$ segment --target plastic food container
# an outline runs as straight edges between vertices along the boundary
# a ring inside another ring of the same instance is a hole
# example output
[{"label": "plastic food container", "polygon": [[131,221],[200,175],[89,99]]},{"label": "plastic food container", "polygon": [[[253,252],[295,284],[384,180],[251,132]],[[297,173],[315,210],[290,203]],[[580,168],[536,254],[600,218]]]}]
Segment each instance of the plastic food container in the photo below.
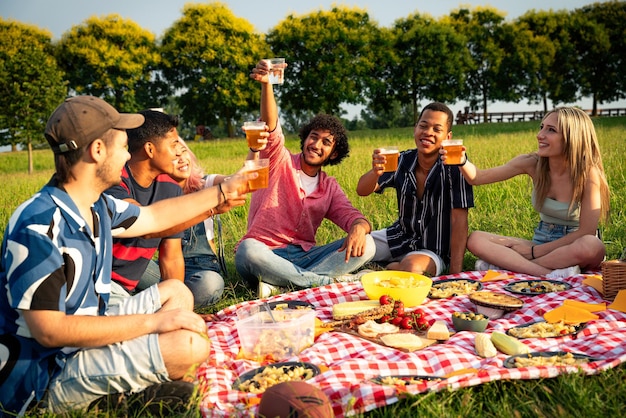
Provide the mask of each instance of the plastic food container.
[{"label": "plastic food container", "polygon": [[314,309],[288,309],[272,310],[270,315],[270,311],[257,307],[243,308],[237,311],[238,320],[235,322],[244,358],[260,362],[276,362],[296,356],[304,349],[312,345],[314,341],[314,331],[316,313]]},{"label": "plastic food container", "polygon": [[422,275],[408,272],[387,270],[388,271],[376,271],[364,274],[361,279],[362,286],[369,299],[373,300],[377,300],[383,295],[389,295],[395,300],[399,300],[403,302],[406,307],[414,307],[422,304],[427,297],[433,283],[431,279]]}]

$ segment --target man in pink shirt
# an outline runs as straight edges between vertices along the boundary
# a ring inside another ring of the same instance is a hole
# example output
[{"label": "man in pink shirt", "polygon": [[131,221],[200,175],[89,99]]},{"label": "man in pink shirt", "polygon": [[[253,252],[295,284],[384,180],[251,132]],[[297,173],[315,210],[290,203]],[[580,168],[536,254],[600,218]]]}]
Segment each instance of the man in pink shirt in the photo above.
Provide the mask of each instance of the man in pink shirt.
[{"label": "man in pink shirt", "polygon": [[[307,288],[342,281],[358,280],[360,276],[347,274],[360,268],[374,256],[375,244],[370,235],[371,225],[362,213],[353,206],[335,179],[322,171],[322,166],[339,164],[350,152],[345,128],[336,117],[329,115],[318,115],[300,129],[301,153],[293,154],[284,146],[284,136],[278,120],[278,110],[268,75],[269,65],[262,59],[252,71],[250,77],[261,83],[261,120],[265,121],[269,132],[268,142],[258,149],[251,149],[250,158],[268,158],[270,162],[269,187],[255,191],[251,198],[247,232],[238,244],[235,257],[236,269],[252,288],[258,286],[260,297],[266,297],[283,287]],[[315,234],[325,217],[347,232],[347,237],[322,246],[316,245]]]}]

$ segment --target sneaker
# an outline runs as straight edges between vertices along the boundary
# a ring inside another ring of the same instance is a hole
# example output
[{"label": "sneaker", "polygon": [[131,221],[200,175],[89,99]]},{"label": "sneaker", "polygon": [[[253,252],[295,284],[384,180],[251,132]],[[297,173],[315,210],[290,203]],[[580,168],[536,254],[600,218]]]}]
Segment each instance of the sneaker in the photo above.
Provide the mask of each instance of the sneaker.
[{"label": "sneaker", "polygon": [[257,293],[257,297],[260,299],[265,298],[283,293],[284,293],[284,289],[275,285],[270,284],[262,281],[259,281]]},{"label": "sneaker", "polygon": [[497,270],[501,270],[501,268],[492,264],[489,263],[481,259],[477,259],[475,263],[475,270],[478,271]]},{"label": "sneaker", "polygon": [[181,414],[190,409],[190,402],[195,392],[195,384],[183,381],[172,381],[157,384],[150,386],[142,391],[128,396],[126,401],[130,412],[134,414],[156,416],[171,416],[177,414]]},{"label": "sneaker", "polygon": [[549,279],[561,279],[571,277],[580,274],[581,270],[579,266],[577,265],[564,268],[560,269],[556,269],[544,276]]}]

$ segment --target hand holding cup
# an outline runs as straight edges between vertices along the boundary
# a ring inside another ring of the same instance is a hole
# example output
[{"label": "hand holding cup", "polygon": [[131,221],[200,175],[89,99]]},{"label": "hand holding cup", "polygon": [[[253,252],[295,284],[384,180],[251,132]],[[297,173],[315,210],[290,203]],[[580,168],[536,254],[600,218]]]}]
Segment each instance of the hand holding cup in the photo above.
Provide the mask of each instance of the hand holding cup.
[{"label": "hand holding cup", "polygon": [[455,165],[459,166],[463,164],[468,159],[465,155],[465,150],[467,149],[463,145],[463,139],[458,139],[456,140],[442,140],[442,146],[440,152],[442,162],[446,165]]}]

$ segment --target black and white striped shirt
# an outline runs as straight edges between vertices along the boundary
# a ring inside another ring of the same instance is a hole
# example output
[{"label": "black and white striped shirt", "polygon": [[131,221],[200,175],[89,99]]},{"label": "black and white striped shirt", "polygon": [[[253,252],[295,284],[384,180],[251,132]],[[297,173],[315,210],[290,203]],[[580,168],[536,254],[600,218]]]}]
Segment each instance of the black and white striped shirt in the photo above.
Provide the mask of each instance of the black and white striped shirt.
[{"label": "black and white striped shirt", "polygon": [[423,197],[419,199],[417,193],[417,180],[415,175],[418,158],[417,148],[401,152],[399,160],[398,169],[394,172],[384,173],[378,180],[380,194],[385,188],[392,187],[396,189],[399,217],[387,230],[387,239],[391,253],[394,258],[404,255],[412,251],[427,249],[439,255],[445,263],[449,264],[450,254],[451,224],[451,212],[453,208],[470,208],[474,206],[473,189],[462,176],[458,167],[443,165],[439,159],[430,171],[427,177]]}]

